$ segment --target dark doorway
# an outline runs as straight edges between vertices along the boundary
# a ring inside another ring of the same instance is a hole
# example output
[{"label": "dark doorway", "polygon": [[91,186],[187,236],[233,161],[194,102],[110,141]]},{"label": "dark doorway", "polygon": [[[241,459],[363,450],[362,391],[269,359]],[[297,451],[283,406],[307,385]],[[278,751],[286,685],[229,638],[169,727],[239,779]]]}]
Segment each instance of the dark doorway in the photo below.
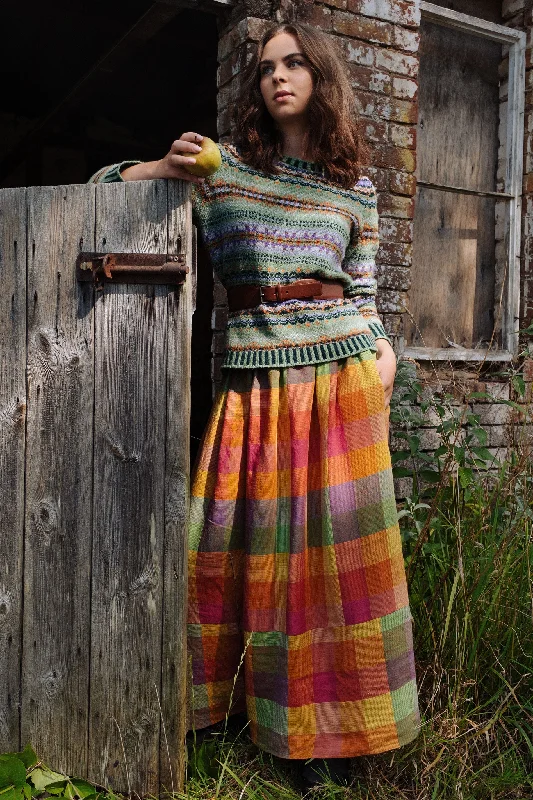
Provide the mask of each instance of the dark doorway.
[{"label": "dark doorway", "polygon": [[[4,33],[0,59],[2,102],[0,113],[0,187],[83,183],[101,166],[128,159],[151,160],[164,156],[174,138],[191,129],[217,140],[216,77],[218,37],[218,16],[173,4],[143,0],[123,0],[113,3],[102,0],[57,0],[52,4],[26,4],[5,0],[0,7],[0,27]],[[198,279],[197,308],[193,322],[192,382],[192,452],[194,456],[211,404],[211,341],[212,271],[200,242],[198,257]]]}]

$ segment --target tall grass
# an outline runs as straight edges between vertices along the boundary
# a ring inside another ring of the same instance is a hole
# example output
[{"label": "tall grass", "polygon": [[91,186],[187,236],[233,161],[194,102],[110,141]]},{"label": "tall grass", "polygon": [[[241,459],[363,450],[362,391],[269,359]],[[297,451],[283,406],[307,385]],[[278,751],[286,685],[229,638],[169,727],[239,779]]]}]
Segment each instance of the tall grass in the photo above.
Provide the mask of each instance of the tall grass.
[{"label": "tall grass", "polygon": [[[396,751],[354,760],[353,786],[344,789],[330,785],[311,794],[317,798],[440,800],[523,800],[533,797],[533,470],[529,417],[523,381],[513,375],[513,382],[521,391],[520,402],[508,402],[516,416],[508,431],[512,445],[506,459],[497,463],[486,446],[487,436],[469,402],[458,404],[448,395],[433,392],[429,400],[408,363],[399,365],[391,414],[397,448],[393,455],[395,476],[408,481],[409,493],[399,504],[400,524],[409,582],[410,603],[414,619],[415,651],[422,722],[420,735],[413,743]],[[219,776],[215,779],[198,773],[187,783],[185,798],[251,798],[280,800],[298,797],[295,764],[280,761],[256,750],[245,735],[234,736],[225,733],[218,744]],[[436,426],[442,445],[426,453],[421,447],[420,426],[430,417]],[[469,400],[484,401],[479,394]]]}]

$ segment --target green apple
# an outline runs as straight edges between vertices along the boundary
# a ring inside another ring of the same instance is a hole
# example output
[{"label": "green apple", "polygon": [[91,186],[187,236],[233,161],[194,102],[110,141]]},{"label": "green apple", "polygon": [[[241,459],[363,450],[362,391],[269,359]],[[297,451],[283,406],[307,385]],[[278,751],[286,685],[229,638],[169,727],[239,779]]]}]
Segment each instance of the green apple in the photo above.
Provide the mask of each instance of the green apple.
[{"label": "green apple", "polygon": [[191,154],[196,160],[195,164],[189,163],[183,165],[187,171],[194,175],[202,177],[206,177],[211,175],[217,171],[221,165],[221,157],[219,149],[216,143],[208,137],[203,137],[201,144],[201,151],[196,154]]}]

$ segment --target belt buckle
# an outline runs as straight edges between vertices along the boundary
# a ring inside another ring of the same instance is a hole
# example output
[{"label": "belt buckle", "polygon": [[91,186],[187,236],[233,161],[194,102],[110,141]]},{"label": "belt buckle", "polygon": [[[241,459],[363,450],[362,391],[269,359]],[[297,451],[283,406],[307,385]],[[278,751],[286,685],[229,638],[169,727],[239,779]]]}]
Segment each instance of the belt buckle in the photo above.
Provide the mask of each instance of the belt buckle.
[{"label": "belt buckle", "polygon": [[263,285],[259,285],[260,303],[264,304],[263,303],[267,302],[265,299],[263,292],[264,287]]}]

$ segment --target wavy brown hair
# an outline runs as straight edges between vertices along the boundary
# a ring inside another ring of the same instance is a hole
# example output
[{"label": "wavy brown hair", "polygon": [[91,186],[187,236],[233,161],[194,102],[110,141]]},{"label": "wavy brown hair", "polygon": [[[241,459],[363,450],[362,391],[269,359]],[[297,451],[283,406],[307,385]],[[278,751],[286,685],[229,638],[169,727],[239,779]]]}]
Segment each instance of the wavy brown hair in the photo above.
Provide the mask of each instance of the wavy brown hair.
[{"label": "wavy brown hair", "polygon": [[282,155],[282,135],[266,107],[260,89],[259,64],[265,44],[276,35],[283,32],[294,35],[311,68],[314,87],[307,110],[309,123],[307,158],[323,168],[326,179],[347,188],[352,187],[360,176],[360,166],[367,156],[367,149],[360,131],[353,93],[347,71],[337,48],[326,34],[305,23],[281,23],[273,26],[266,31],[253,57],[244,72],[241,93],[234,107],[233,122],[233,142],[237,146],[244,161],[255,168],[271,174],[279,174],[275,163]]}]

